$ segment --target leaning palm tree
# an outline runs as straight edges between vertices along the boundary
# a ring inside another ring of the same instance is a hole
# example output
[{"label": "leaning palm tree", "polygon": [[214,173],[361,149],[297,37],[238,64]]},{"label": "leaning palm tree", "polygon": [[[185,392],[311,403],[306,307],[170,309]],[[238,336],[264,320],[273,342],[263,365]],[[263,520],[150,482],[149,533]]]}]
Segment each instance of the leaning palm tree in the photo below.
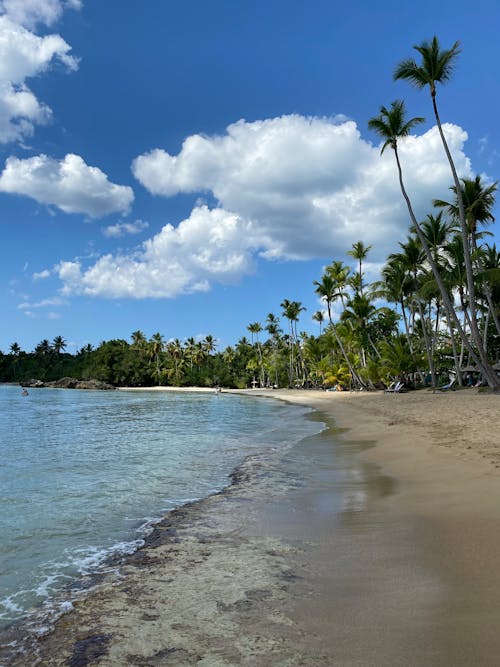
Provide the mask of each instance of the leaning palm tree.
[{"label": "leaning palm tree", "polygon": [[[396,100],[391,105],[389,110],[383,105],[380,110],[380,115],[371,119],[368,124],[370,128],[378,134],[384,141],[382,147],[381,154],[389,145],[393,150],[397,166],[400,188],[406,203],[411,222],[421,244],[433,273],[440,291],[445,309],[458,331],[464,344],[477,365],[482,371],[491,388],[500,389],[500,380],[492,370],[484,356],[476,353],[460,323],[437,265],[434,259],[422,229],[414,213],[412,205],[404,184],[401,164],[398,149],[398,140],[407,137],[415,126],[422,123],[424,119],[417,117],[407,120],[406,118],[404,101]],[[480,343],[482,349],[482,341]]]},{"label": "leaning palm tree", "polygon": [[[479,238],[490,232],[478,232],[479,225],[485,225],[491,223],[495,220],[493,213],[493,209],[495,204],[495,193],[498,186],[498,181],[487,186],[482,182],[480,174],[473,179],[461,179],[461,192],[467,224],[468,232],[468,240],[470,251],[473,254],[477,249]],[[452,202],[437,199],[433,201],[434,206],[444,209],[453,220],[459,220],[458,200],[455,185],[450,188],[455,194],[455,200]]]},{"label": "leaning palm tree", "polygon": [[342,341],[333,322],[332,315],[332,304],[340,297],[340,293],[338,289],[338,285],[329,273],[325,273],[322,277],[321,281],[314,281],[313,283],[316,287],[315,291],[322,299],[326,303],[330,327],[334,334],[337,343],[345,360],[351,374],[352,379],[359,385],[366,388],[365,384],[356,372],[349,358]]},{"label": "leaning palm tree", "polygon": [[420,89],[429,86],[436,123],[451,171],[457,197],[458,215],[464,247],[464,254],[471,313],[471,332],[480,360],[480,367],[491,388],[500,390],[500,379],[493,370],[487,358],[477,322],[475,288],[471,254],[468,240],[469,235],[465,210],[459,178],[443,129],[437,106],[437,84],[444,84],[450,79],[460,50],[458,41],[449,49],[442,50],[436,35],[430,42],[425,41],[413,48],[422,56],[420,65],[412,58],[405,59],[395,68],[394,79],[403,79]]}]

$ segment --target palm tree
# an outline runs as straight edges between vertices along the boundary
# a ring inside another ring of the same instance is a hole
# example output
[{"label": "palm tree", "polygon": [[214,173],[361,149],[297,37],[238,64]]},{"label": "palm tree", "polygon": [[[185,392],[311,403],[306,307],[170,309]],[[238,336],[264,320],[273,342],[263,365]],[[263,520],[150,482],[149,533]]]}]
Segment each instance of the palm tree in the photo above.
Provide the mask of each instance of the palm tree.
[{"label": "palm tree", "polygon": [[412,58],[405,59],[395,68],[394,80],[403,79],[420,89],[429,87],[436,122],[441,139],[449,164],[453,179],[457,201],[458,215],[464,247],[464,255],[471,314],[471,332],[480,360],[478,365],[489,385],[493,389],[500,390],[500,379],[493,370],[490,365],[485,351],[477,322],[475,288],[471,254],[469,244],[469,232],[460,182],[443,130],[436,101],[438,83],[445,84],[451,77],[456,60],[460,52],[459,41],[455,42],[451,49],[441,50],[438,39],[435,35],[430,42],[425,41],[413,48],[422,56],[420,65]]},{"label": "palm tree", "polygon": [[322,333],[322,326],[325,319],[323,310],[318,310],[320,311],[316,311],[312,316],[312,319],[320,324],[320,337]]},{"label": "palm tree", "polygon": [[65,349],[67,344],[63,337],[59,335],[54,338],[52,344],[52,348],[54,352],[58,355]]},{"label": "palm tree", "polygon": [[148,344],[148,350],[151,357],[155,362],[155,371],[156,379],[159,386],[161,383],[161,355],[164,349],[165,342],[161,333],[157,332],[151,338]]},{"label": "palm tree", "polygon": [[366,257],[372,246],[365,246],[362,241],[359,241],[352,244],[352,249],[346,253],[351,256],[359,262],[359,292],[362,297],[363,294],[363,283],[362,262]]},{"label": "palm tree", "polygon": [[20,352],[21,352],[21,348],[17,342],[13,342],[10,346],[9,350],[11,351],[9,352],[15,356],[19,356]]},{"label": "palm tree", "polygon": [[300,364],[300,348],[298,344],[297,325],[299,318],[300,312],[307,310],[302,306],[301,302],[284,299],[280,306],[283,310],[283,315],[289,322],[289,381],[292,386],[294,380],[294,376],[299,374],[295,372],[294,355],[295,348],[297,350],[297,356]]},{"label": "palm tree", "polygon": [[[479,174],[473,179],[461,179],[461,184],[460,188],[467,222],[470,249],[472,253],[477,246],[478,232],[478,224],[486,224],[495,220],[494,216],[492,212],[495,202],[495,193],[498,186],[498,181],[488,186],[484,185]],[[450,187],[455,195],[455,199],[452,203],[438,199],[433,202],[434,206],[445,209],[452,219],[459,220],[459,215],[458,200],[455,186]]]},{"label": "palm tree", "polygon": [[214,351],[215,351],[217,346],[215,338],[211,335],[210,334],[206,335],[202,342],[202,347],[209,357]]},{"label": "palm tree", "polygon": [[259,339],[259,334],[262,330],[262,325],[258,322],[248,324],[247,329],[251,334],[252,342],[253,346],[253,339],[254,333],[256,336],[256,340],[259,359],[259,380],[261,389],[264,385],[263,369],[262,356],[262,351]]},{"label": "palm tree", "polygon": [[350,268],[341,261],[336,260],[326,267],[326,272],[335,282],[337,286],[338,292],[343,308],[345,308],[345,299],[347,295],[345,290],[347,286],[350,272]]},{"label": "palm tree", "polygon": [[356,372],[349,358],[342,341],[333,323],[332,314],[332,305],[340,295],[337,284],[329,273],[325,273],[322,277],[321,281],[314,281],[313,283],[316,287],[315,291],[326,303],[330,327],[334,334],[335,338],[351,374],[352,379],[361,386],[365,386],[363,382]]},{"label": "palm tree", "polygon": [[481,247],[478,251],[479,277],[480,283],[485,294],[489,309],[494,321],[497,333],[500,337],[500,322],[498,309],[493,299],[493,294],[494,288],[500,286],[500,253],[497,249],[494,243],[492,247],[487,245]]},{"label": "palm tree", "polygon": [[397,166],[399,181],[402,194],[405,200],[411,221],[433,273],[442,296],[444,306],[449,316],[454,323],[464,344],[479,368],[484,371],[484,374],[492,388],[500,388],[500,380],[491,369],[489,374],[485,366],[488,362],[483,362],[483,358],[476,353],[459,321],[440,273],[439,268],[436,264],[422,229],[416,218],[408,195],[405,188],[402,174],[402,170],[398,150],[398,140],[409,135],[413,127],[424,121],[420,116],[407,121],[405,117],[405,106],[403,101],[397,100],[391,104],[391,108],[381,107],[379,116],[373,118],[368,122],[369,127],[385,140],[382,146],[381,153],[389,146],[393,149]]},{"label": "palm tree", "polygon": [[49,342],[48,339],[43,339],[35,348],[35,353],[39,356],[45,356],[49,354],[51,350],[51,347]]}]

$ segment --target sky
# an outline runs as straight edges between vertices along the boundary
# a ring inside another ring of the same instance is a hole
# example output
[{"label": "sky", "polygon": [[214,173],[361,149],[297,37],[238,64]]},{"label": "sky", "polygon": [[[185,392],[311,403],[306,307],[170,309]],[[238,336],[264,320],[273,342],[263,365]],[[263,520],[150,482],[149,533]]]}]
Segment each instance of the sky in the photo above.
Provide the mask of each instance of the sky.
[{"label": "sky", "polygon": [[[437,35],[444,49],[459,39],[462,49],[452,80],[437,91],[441,116],[460,175],[496,181],[500,170],[499,86],[498,82],[500,7],[495,1],[471,3],[391,0],[379,4],[368,0],[252,0],[189,0],[181,2],[155,0],[0,0],[0,214],[4,238],[0,275],[0,350],[7,352],[14,341],[29,352],[42,340],[62,335],[70,352],[114,338],[128,339],[139,328],[149,337],[159,331],[166,339],[214,336],[220,349],[238,342],[252,322],[264,323],[269,312],[281,317],[280,303],[285,299],[300,301],[305,308],[298,328],[318,334],[312,315],[321,307],[312,284],[332,260],[354,261],[346,253],[357,240],[372,246],[366,262],[366,279],[374,279],[388,255],[407,237],[409,221],[399,189],[392,150],[380,155],[380,141],[368,128],[368,120],[396,99],[404,99],[410,116],[423,116],[427,120],[400,148],[406,183],[418,217],[425,219],[435,198],[450,199],[451,177],[433,120],[429,94],[392,79],[394,68],[402,59],[416,54],[411,47]],[[496,225],[489,229],[497,241]]]}]

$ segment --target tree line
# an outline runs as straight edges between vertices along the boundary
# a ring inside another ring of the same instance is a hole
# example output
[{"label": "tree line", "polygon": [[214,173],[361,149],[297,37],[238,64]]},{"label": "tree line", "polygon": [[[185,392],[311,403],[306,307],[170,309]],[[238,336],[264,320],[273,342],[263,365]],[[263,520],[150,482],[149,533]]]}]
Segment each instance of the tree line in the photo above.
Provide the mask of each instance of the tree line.
[{"label": "tree line", "polygon": [[485,183],[480,175],[470,179],[459,178],[442,126],[437,103],[437,85],[449,81],[460,50],[458,41],[449,49],[441,49],[437,38],[414,47],[420,59],[406,58],[395,69],[394,77],[429,90],[433,113],[450,170],[450,195],[448,200],[435,199],[425,219],[417,220],[405,182],[404,170],[399,145],[424,118],[408,118],[404,101],[396,100],[380,109],[367,125],[382,138],[382,154],[388,147],[393,151],[397,176],[410,221],[407,238],[399,244],[399,250],[388,257],[378,282],[367,283],[363,266],[371,248],[358,240],[348,252],[355,268],[337,259],[327,266],[312,286],[322,305],[312,316],[319,325],[319,335],[312,335],[300,330],[300,320],[305,310],[301,302],[283,299],[279,315],[270,312],[262,322],[251,322],[237,344],[218,352],[215,337],[208,335],[202,340],[165,340],[159,332],[149,339],[139,330],[132,333],[130,340],[103,341],[96,349],[89,345],[72,355],[65,352],[66,343],[61,336],[40,342],[32,353],[26,353],[14,342],[6,354],[0,354],[0,378],[4,381],[20,381],[32,378],[51,380],[64,376],[102,380],[120,386],[146,386],[157,385],[188,386],[265,387],[274,386],[370,389],[383,386],[395,378],[403,378],[414,384],[436,386],[452,373],[460,386],[472,377],[499,391],[498,361],[500,354],[500,252],[489,241],[487,226],[492,223],[497,183]]}]

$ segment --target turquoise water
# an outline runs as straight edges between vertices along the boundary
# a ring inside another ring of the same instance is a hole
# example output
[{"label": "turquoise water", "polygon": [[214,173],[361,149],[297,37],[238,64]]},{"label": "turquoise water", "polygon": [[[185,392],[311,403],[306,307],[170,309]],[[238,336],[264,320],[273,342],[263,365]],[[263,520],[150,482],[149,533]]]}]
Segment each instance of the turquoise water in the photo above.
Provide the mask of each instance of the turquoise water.
[{"label": "turquoise water", "polygon": [[52,597],[81,575],[96,571],[109,554],[131,552],[139,546],[146,531],[157,519],[175,507],[219,490],[228,484],[228,474],[247,456],[278,448],[285,451],[303,438],[322,429],[320,424],[304,419],[305,409],[274,401],[236,395],[174,392],[107,392],[49,389],[32,389],[26,398],[16,386],[0,386],[0,628],[49,606]]}]

